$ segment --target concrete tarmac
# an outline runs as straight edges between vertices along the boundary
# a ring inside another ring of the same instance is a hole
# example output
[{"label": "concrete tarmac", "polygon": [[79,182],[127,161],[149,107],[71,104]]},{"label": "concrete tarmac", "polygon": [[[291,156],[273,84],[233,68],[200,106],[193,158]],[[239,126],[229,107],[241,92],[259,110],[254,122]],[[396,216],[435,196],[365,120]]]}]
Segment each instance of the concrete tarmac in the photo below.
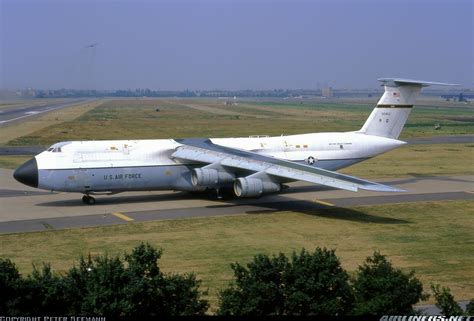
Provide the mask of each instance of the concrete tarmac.
[{"label": "concrete tarmac", "polygon": [[[81,200],[82,195],[73,193],[54,193],[27,187],[15,181],[12,176],[13,170],[0,169],[0,233],[11,233],[121,224],[126,224],[132,222],[212,216],[268,213],[289,210],[303,213],[330,206],[349,207],[359,205],[372,205],[424,201],[474,199],[474,175],[459,176],[419,177],[380,179],[376,181],[405,189],[405,193],[379,193],[363,191],[357,193],[331,189],[299,182],[290,184],[291,188],[279,194],[265,196],[258,199],[242,199],[208,200],[205,196],[181,192],[165,191],[143,192],[130,192],[107,196],[96,196],[97,201],[96,205],[84,205]],[[352,214],[348,215],[342,219],[355,220],[369,220],[382,223],[395,220],[379,217],[370,216],[356,211]]]}]

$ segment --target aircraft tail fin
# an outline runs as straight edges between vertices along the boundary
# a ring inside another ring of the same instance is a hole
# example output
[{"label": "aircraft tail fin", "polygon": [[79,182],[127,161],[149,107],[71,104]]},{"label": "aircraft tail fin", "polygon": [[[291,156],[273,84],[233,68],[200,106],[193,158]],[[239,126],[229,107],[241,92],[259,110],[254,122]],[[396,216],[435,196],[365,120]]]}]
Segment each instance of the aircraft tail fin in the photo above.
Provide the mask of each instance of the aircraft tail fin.
[{"label": "aircraft tail fin", "polygon": [[394,78],[382,78],[378,80],[383,83],[385,90],[383,95],[378,102],[376,106],[359,132],[365,134],[385,137],[394,139],[398,138],[408,118],[417,97],[420,92],[422,87],[433,85],[454,86],[457,84],[453,84]]}]

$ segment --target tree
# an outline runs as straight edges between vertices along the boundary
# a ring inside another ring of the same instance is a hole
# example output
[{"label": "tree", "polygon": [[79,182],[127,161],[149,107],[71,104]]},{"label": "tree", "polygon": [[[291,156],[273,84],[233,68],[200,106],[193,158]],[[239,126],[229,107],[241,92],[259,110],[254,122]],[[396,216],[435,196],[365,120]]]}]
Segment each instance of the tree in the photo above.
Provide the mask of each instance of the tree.
[{"label": "tree", "polygon": [[129,283],[123,263],[119,257],[111,257],[106,255],[97,257],[90,261],[86,261],[82,256],[78,267],[74,266],[67,272],[65,281],[67,286],[72,313],[81,314],[90,314],[108,316],[120,316],[124,314],[125,298],[124,287]]},{"label": "tree", "polygon": [[395,269],[392,265],[386,258],[378,252],[374,252],[373,256],[367,258],[365,263],[359,267],[353,286],[356,300],[354,310],[354,314],[359,315],[405,315],[414,313],[412,306],[421,300],[427,297],[423,292],[422,284],[414,275],[414,270],[407,274],[398,269]]},{"label": "tree", "polygon": [[208,302],[200,298],[201,294],[198,290],[200,283],[193,274],[178,275],[178,274],[167,275],[161,272],[157,263],[163,252],[154,248],[147,244],[142,243],[133,250],[131,254],[125,256],[125,260],[128,264],[127,275],[130,281],[125,288],[127,306],[125,310],[127,315],[136,316],[182,315],[202,315],[208,310]]},{"label": "tree", "polygon": [[220,292],[219,299],[219,314],[228,315],[345,315],[351,310],[353,298],[351,288],[348,282],[348,275],[342,268],[334,250],[317,248],[312,254],[303,249],[298,255],[294,251],[291,257],[291,262],[282,252],[277,256],[270,257],[261,254],[254,257],[254,260],[245,267],[237,263],[230,264],[234,274],[234,280],[227,289]]},{"label": "tree", "polygon": [[454,297],[451,293],[449,287],[442,287],[438,284],[431,284],[431,289],[434,294],[436,302],[436,306],[440,309],[443,315],[448,316],[474,315],[474,298],[469,302],[466,307],[466,311],[463,311],[460,305],[455,301]]},{"label": "tree", "polygon": [[163,251],[154,248],[148,244],[142,243],[132,250],[131,254],[125,254],[124,258],[103,256],[87,260],[81,258],[79,267],[73,267],[67,274],[67,284],[71,298],[72,311],[77,314],[94,314],[108,316],[143,316],[202,315],[207,311],[208,302],[202,299],[198,288],[200,284],[193,274],[177,275],[166,275],[159,268],[158,261]]},{"label": "tree", "polygon": [[53,273],[49,264],[44,264],[41,270],[34,267],[32,274],[26,278],[22,279],[13,263],[8,260],[0,260],[0,312],[11,315],[33,315],[42,314],[65,315],[70,314],[115,316],[202,315],[207,311],[208,302],[202,299],[199,290],[200,281],[196,280],[194,274],[163,274],[158,266],[158,260],[163,252],[143,243],[133,249],[132,254],[125,254],[124,259],[119,256],[111,257],[107,255],[86,259],[80,258],[78,266],[73,266],[63,275]]},{"label": "tree", "polygon": [[[157,314],[163,314],[173,316],[200,315],[204,315],[209,307],[209,303],[205,300],[200,298],[201,294],[198,289],[201,281],[196,280],[194,273],[187,273],[183,275],[177,274],[166,275],[164,279],[163,285],[160,289],[164,298],[163,302],[164,302],[163,312]],[[202,294],[207,294],[206,290]]]},{"label": "tree", "polygon": [[265,255],[261,254],[255,256],[253,262],[249,263],[246,268],[238,263],[232,263],[231,267],[234,272],[234,283],[219,294],[219,314],[228,315],[279,315],[284,314],[284,279],[283,275],[289,264],[289,260],[284,254],[280,254],[271,258]]},{"label": "tree", "polygon": [[474,298],[470,300],[466,307],[466,311],[465,312],[467,316],[471,316],[474,315]]},{"label": "tree", "polygon": [[21,312],[22,315],[35,315],[44,314],[63,315],[69,312],[68,298],[69,294],[62,276],[53,272],[49,264],[43,264],[42,269],[39,269],[33,265],[33,270],[32,274],[27,276],[22,282],[19,291],[19,299],[18,308]]},{"label": "tree", "polygon": [[19,295],[19,289],[21,286],[22,279],[15,264],[11,260],[7,259],[0,258],[0,315],[8,314],[12,315],[16,314],[17,307]]}]

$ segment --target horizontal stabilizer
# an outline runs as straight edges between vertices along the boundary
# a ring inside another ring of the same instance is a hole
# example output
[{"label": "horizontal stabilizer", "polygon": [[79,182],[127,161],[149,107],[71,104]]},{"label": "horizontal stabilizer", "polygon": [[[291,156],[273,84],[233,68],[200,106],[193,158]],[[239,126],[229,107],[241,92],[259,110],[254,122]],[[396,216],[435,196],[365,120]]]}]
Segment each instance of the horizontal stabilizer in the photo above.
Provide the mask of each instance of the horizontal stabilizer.
[{"label": "horizontal stabilizer", "polygon": [[459,86],[459,84],[455,84],[438,82],[425,81],[419,80],[415,80],[399,78],[381,78],[377,80],[381,82],[386,86],[396,86],[394,87],[403,86],[415,86],[426,87],[431,85],[450,86]]}]

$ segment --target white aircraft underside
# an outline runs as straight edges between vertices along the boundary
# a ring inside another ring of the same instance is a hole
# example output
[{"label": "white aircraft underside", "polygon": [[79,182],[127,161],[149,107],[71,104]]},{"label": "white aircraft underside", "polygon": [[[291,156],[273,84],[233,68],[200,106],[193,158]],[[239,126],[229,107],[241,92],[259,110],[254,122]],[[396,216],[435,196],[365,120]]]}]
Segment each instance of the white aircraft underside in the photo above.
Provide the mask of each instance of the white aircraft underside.
[{"label": "white aircraft underside", "polygon": [[417,94],[424,85],[451,85],[446,84],[400,79],[381,79],[385,86],[385,92],[361,130],[353,132],[337,133],[316,133],[276,137],[256,136],[241,138],[135,140],[89,141],[78,141],[57,143],[24,164],[15,171],[14,177],[22,183],[43,189],[55,191],[78,192],[85,194],[83,202],[94,203],[93,194],[146,190],[164,190],[168,189],[190,191],[217,190],[232,186],[236,197],[257,197],[267,193],[279,192],[287,182],[299,180],[326,186],[353,191],[360,189],[375,191],[396,192],[402,190],[335,172],[340,169],[389,151],[406,143],[397,139],[408,117]]}]

